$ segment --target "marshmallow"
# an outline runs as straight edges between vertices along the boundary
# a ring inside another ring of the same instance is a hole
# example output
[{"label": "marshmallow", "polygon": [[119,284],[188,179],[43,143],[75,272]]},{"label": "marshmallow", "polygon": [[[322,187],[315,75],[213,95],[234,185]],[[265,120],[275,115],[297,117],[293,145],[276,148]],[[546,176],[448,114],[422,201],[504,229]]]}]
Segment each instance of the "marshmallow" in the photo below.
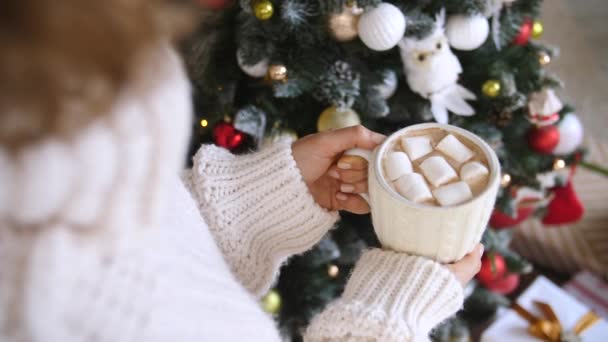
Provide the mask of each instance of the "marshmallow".
[{"label": "marshmallow", "polygon": [[448,206],[460,204],[465,202],[473,198],[471,190],[466,183],[461,181],[438,188],[433,191],[434,196],[441,206]]},{"label": "marshmallow", "polygon": [[437,149],[453,159],[459,163],[462,163],[474,157],[475,153],[471,150],[465,145],[457,138],[453,135],[449,134],[442,139],[438,144]]},{"label": "marshmallow", "polygon": [[411,162],[406,153],[398,151],[400,152],[389,152],[384,161],[384,165],[386,177],[388,180],[393,181],[404,175],[412,172],[413,171]]},{"label": "marshmallow", "polygon": [[433,148],[431,144],[431,140],[430,136],[420,136],[416,137],[406,137],[401,140],[402,147],[407,153],[411,159],[411,160],[415,160],[428,154],[432,152]]},{"label": "marshmallow", "polygon": [[398,192],[407,199],[413,202],[418,203],[434,199],[425,181],[423,176],[417,173],[410,173],[402,176],[395,182],[395,186]]},{"label": "marshmallow", "polygon": [[488,175],[489,171],[484,165],[476,161],[472,161],[465,164],[461,167],[460,172],[460,178],[465,181],[470,181],[478,179],[484,177]]},{"label": "marshmallow", "polygon": [[455,171],[450,165],[443,157],[439,156],[432,156],[423,161],[420,165],[420,168],[427,179],[434,187],[438,187],[453,180],[457,178],[458,176]]}]

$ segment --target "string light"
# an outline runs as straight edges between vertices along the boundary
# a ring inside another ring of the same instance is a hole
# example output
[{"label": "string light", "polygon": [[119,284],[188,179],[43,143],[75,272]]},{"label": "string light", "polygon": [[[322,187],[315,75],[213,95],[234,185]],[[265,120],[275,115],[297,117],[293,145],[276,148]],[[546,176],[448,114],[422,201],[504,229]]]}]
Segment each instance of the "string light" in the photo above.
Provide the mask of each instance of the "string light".
[{"label": "string light", "polygon": [[502,176],[501,183],[502,187],[508,187],[511,181],[511,176],[509,174],[505,174]]},{"label": "string light", "polygon": [[551,56],[547,53],[543,51],[544,52],[539,53],[539,63],[542,65],[546,65],[550,63],[551,61]]},{"label": "string light", "polygon": [[556,159],[553,164],[553,168],[554,170],[558,170],[563,169],[566,165],[565,161],[562,159]]},{"label": "string light", "polygon": [[328,267],[328,274],[331,278],[335,278],[338,276],[339,272],[339,268],[337,265],[331,264]]},{"label": "string light", "polygon": [[200,125],[203,127],[207,127],[209,123],[208,120],[204,119],[203,118],[200,122]]}]

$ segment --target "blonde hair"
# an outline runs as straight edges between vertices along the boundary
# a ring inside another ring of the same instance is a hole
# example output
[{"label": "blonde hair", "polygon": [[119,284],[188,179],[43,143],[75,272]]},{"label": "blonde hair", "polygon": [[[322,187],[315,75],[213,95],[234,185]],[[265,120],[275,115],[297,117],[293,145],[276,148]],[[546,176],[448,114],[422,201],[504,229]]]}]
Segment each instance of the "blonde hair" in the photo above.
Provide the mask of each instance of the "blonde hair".
[{"label": "blonde hair", "polygon": [[[137,56],[148,47],[166,38],[172,39],[189,30],[192,13],[184,0],[1,0],[0,5],[0,145],[19,147],[50,135],[64,135],[72,133],[95,118],[106,113],[120,88],[129,78]],[[74,102],[79,102],[77,114],[65,108]]]}]

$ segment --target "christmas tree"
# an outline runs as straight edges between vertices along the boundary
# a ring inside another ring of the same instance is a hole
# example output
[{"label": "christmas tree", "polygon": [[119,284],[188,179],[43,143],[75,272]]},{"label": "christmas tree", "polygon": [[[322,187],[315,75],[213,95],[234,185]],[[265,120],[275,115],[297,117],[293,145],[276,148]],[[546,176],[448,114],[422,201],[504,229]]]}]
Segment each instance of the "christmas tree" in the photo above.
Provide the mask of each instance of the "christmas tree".
[{"label": "christmas tree", "polygon": [[[582,128],[572,108],[562,104],[554,91],[562,83],[544,67],[556,56],[556,50],[539,42],[544,25],[538,20],[541,0],[407,0],[382,2],[377,0],[200,0],[202,7],[200,28],[183,48],[195,91],[194,96],[197,117],[192,147],[193,151],[202,143],[213,142],[236,153],[252,151],[281,137],[299,137],[322,130],[362,124],[373,130],[388,134],[411,124],[435,121],[460,126],[481,136],[499,155],[503,174],[495,210],[484,240],[486,248],[482,269],[475,282],[469,287],[465,310],[434,333],[437,340],[466,331],[466,323],[489,317],[499,305],[508,303],[503,296],[517,288],[518,274],[530,272],[531,266],[509,248],[510,228],[533,214],[540,215],[547,224],[557,224],[576,220],[583,211],[568,180],[555,172],[579,160]],[[338,227],[329,234],[310,252],[294,258],[283,268],[276,288],[263,299],[264,308],[276,316],[286,336],[296,339],[312,316],[340,294],[350,271],[363,248],[379,245],[368,217],[344,213]]]}]

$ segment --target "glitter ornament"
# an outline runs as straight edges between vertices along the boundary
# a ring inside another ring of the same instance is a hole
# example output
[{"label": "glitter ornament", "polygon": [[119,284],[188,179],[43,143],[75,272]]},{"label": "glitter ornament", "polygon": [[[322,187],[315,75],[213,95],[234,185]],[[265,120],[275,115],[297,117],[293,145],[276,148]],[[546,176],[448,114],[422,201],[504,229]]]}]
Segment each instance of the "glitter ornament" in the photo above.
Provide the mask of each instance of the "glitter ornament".
[{"label": "glitter ornament", "polygon": [[398,79],[397,75],[395,71],[388,69],[390,70],[386,70],[382,73],[383,79],[382,83],[374,87],[377,92],[381,98],[386,100],[393,96],[397,89],[398,85]]},{"label": "glitter ornament", "polygon": [[250,65],[245,63],[241,53],[237,50],[237,62],[241,70],[246,74],[250,76],[255,78],[259,78],[263,77],[268,73],[269,63],[268,59],[263,59],[254,64]]}]

